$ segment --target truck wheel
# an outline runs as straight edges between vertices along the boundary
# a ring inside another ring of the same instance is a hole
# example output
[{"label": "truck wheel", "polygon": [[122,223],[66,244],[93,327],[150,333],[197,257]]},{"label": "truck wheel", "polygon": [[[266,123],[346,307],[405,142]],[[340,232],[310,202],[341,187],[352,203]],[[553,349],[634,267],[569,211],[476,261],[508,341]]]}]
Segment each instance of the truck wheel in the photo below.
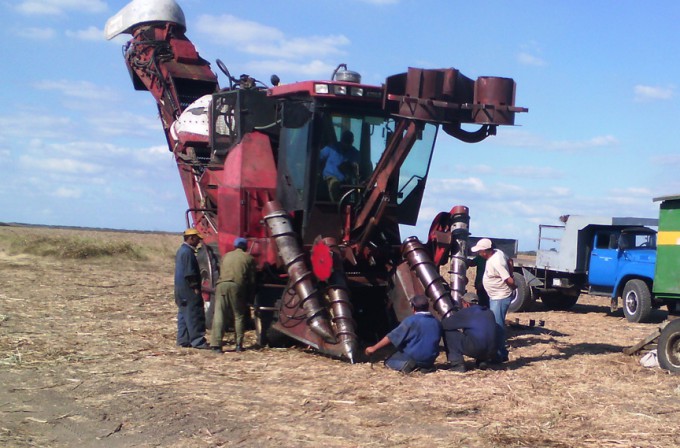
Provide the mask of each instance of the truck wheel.
[{"label": "truck wheel", "polygon": [[623,295],[623,308],[624,314],[629,322],[637,323],[644,322],[649,318],[652,310],[652,304],[651,295],[648,285],[642,280],[638,279],[634,279],[627,282],[624,288]]},{"label": "truck wheel", "polygon": [[675,320],[670,322],[661,332],[657,346],[657,352],[659,363],[661,367],[674,373],[680,373],[680,319]]},{"label": "truck wheel", "polygon": [[521,312],[530,310],[535,302],[535,297],[534,290],[528,285],[524,276],[518,273],[513,273],[513,277],[514,281],[517,286],[516,294],[509,307],[509,312]]},{"label": "truck wheel", "polygon": [[566,294],[559,292],[547,292],[545,293],[541,293],[541,300],[546,308],[550,310],[568,310],[572,308],[577,302],[579,297],[579,293],[573,294]]}]

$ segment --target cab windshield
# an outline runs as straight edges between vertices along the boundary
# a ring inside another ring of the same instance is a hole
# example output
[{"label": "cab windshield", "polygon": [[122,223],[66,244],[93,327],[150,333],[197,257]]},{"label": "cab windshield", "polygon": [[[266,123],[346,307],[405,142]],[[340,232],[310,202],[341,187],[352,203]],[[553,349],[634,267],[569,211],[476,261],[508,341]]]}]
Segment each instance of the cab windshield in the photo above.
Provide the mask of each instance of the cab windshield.
[{"label": "cab windshield", "polygon": [[[279,143],[279,160],[277,182],[277,197],[286,209],[310,211],[317,206],[323,207],[325,213],[338,212],[341,204],[361,206],[363,198],[373,185],[367,185],[372,177],[383,173],[374,173],[397,127],[394,119],[383,115],[378,111],[373,114],[362,115],[349,110],[341,110],[315,106],[315,103],[290,101],[283,104],[283,117]],[[393,222],[410,225],[416,224],[428,173],[438,126],[426,123],[418,134],[412,147],[401,165],[394,170],[387,181],[387,189]]]},{"label": "cab windshield", "polygon": [[[332,191],[333,186],[331,177],[335,176],[340,185],[340,194],[353,188],[362,188],[372,174],[385,150],[388,142],[394,133],[395,119],[377,116],[362,116],[334,113],[326,113],[321,116],[321,132],[319,140],[319,166],[318,173],[322,187],[317,189],[317,199],[337,200]],[[424,131],[414,145],[398,173],[398,185],[392,187],[396,204],[399,205],[408,200],[413,192],[418,192],[422,197],[422,188],[428,171],[437,129],[435,125],[426,125]]]}]

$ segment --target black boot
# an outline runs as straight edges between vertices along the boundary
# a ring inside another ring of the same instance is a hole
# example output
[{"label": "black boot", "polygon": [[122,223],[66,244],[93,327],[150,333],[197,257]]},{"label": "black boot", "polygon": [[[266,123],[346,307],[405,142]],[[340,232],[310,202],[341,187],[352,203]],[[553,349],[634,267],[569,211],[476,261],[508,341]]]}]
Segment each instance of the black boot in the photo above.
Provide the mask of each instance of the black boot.
[{"label": "black boot", "polygon": [[466,369],[465,365],[463,361],[450,361],[449,364],[449,370],[455,372],[461,373],[465,373]]}]

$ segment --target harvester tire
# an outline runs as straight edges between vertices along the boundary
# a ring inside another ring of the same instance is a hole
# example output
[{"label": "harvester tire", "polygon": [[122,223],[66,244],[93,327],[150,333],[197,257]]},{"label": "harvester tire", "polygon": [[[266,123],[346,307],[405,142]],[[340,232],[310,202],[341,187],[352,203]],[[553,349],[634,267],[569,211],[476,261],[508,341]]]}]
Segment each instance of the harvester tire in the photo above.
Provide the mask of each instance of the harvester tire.
[{"label": "harvester tire", "polygon": [[534,290],[527,283],[526,279],[522,274],[515,272],[513,275],[513,279],[517,287],[515,297],[512,301],[509,307],[509,312],[521,312],[528,311],[533,307],[536,298]]},{"label": "harvester tire", "polygon": [[271,327],[266,329],[266,340],[269,347],[276,348],[287,348],[293,346],[295,342],[292,338],[286,335]]},{"label": "harvester tire", "polygon": [[661,367],[673,373],[680,373],[680,318],[672,321],[662,330],[658,340],[657,349],[657,354],[660,367]]},{"label": "harvester tire", "polygon": [[625,316],[629,322],[637,323],[646,322],[650,317],[652,310],[652,300],[650,290],[645,281],[638,279],[628,280],[624,288],[622,298],[623,311]]}]

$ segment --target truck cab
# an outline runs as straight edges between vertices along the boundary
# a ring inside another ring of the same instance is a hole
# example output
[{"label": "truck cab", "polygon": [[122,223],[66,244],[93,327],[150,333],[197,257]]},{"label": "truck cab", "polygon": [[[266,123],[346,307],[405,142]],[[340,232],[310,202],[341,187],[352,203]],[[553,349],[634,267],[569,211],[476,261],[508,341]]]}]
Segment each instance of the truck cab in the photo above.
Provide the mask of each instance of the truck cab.
[{"label": "truck cab", "polygon": [[621,229],[603,229],[596,232],[594,237],[588,273],[589,294],[598,295],[609,294],[612,300],[616,301],[620,295],[623,300],[623,307],[624,313],[629,320],[636,321],[645,320],[653,306],[650,292],[653,285],[656,255],[656,231],[645,227],[630,227]]},{"label": "truck cab", "polygon": [[588,272],[588,280],[591,291],[606,291],[614,294],[617,285],[630,276],[638,276],[650,282],[653,281],[656,244],[656,231],[641,227],[619,229],[606,229],[596,232],[593,243],[593,247],[590,257],[590,268]]}]

